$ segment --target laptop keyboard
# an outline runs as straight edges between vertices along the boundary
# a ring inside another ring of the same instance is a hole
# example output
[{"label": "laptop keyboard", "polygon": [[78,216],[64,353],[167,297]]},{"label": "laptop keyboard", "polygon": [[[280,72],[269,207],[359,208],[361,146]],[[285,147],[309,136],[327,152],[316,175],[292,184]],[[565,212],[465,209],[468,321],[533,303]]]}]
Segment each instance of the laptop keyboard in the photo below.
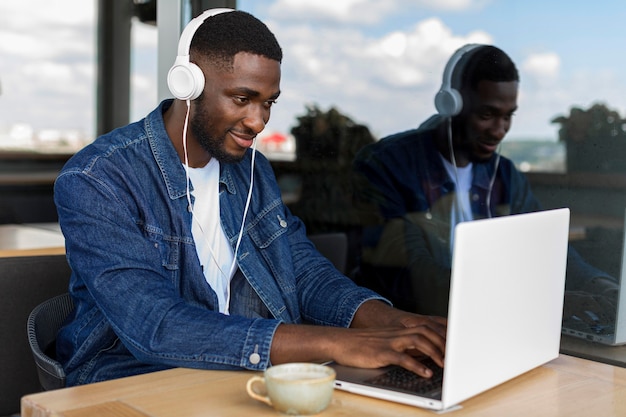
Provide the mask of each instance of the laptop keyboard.
[{"label": "laptop keyboard", "polygon": [[443,368],[439,367],[436,363],[430,359],[419,360],[434,372],[432,378],[424,378],[416,374],[401,367],[393,367],[386,372],[366,381],[369,385],[386,387],[414,394],[437,396],[441,394],[443,375]]}]

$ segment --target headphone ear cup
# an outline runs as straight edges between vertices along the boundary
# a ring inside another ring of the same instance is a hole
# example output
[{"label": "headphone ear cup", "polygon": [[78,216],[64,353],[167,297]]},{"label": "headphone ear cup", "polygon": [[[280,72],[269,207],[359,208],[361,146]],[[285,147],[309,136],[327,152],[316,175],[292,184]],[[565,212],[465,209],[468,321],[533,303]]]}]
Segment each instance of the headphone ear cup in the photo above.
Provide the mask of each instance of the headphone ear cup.
[{"label": "headphone ear cup", "polygon": [[458,115],[461,111],[463,106],[463,102],[462,97],[458,90],[451,88],[446,89],[442,89],[436,94],[435,99],[435,107],[439,114],[445,117],[452,117]]},{"label": "headphone ear cup", "polygon": [[467,44],[456,50],[445,66],[442,85],[439,91],[435,96],[435,106],[439,114],[445,117],[452,117],[458,115],[461,111],[463,107],[463,101],[460,93],[454,86],[453,77],[456,67],[462,59],[464,55],[483,46],[480,44]]},{"label": "headphone ear cup", "polygon": [[177,64],[171,67],[168,73],[167,80],[169,89],[175,98],[182,100],[195,100],[204,90],[205,79],[201,69],[194,63],[187,62],[183,64]]}]

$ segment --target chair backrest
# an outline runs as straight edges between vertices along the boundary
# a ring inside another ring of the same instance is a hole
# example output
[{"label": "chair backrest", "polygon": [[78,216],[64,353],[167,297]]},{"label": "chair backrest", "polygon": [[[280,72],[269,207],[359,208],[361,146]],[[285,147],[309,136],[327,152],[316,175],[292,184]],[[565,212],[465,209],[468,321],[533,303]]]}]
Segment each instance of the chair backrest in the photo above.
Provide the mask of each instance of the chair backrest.
[{"label": "chair backrest", "polygon": [[35,362],[41,387],[45,390],[49,390],[61,388],[65,386],[65,373],[61,365],[55,358],[55,345],[57,332],[66,318],[74,308],[73,302],[68,292],[45,301],[33,309],[28,319],[27,326],[28,339]]},{"label": "chair backrest", "polygon": [[29,314],[40,303],[57,295],[67,292],[71,271],[65,255],[55,255],[0,257],[0,336],[3,342],[0,351],[0,416],[19,413],[21,396],[41,391],[36,368],[25,331]]},{"label": "chair backrest", "polygon": [[335,233],[322,233],[309,235],[308,237],[316,247],[319,252],[331,261],[340,272],[344,274],[346,273],[346,268],[348,252],[348,239],[346,234],[341,232],[337,232]]}]

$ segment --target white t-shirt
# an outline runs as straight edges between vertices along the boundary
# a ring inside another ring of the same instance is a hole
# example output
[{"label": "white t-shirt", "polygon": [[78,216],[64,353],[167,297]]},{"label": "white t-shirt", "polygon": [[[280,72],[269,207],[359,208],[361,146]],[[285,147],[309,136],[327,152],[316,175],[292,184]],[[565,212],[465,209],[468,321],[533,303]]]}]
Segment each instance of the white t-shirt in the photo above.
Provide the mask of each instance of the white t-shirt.
[{"label": "white t-shirt", "polygon": [[473,173],[472,169],[473,165],[471,162],[465,167],[456,167],[442,155],[440,155],[447,173],[452,181],[456,184],[456,194],[451,215],[450,249],[452,250],[454,246],[454,227],[461,222],[473,220],[473,214],[471,209],[470,194],[473,178]]},{"label": "white t-shirt", "polygon": [[220,312],[227,314],[230,300],[230,283],[236,268],[233,251],[221,226],[220,219],[219,190],[219,179],[220,165],[216,159],[212,158],[207,165],[201,168],[188,168],[189,176],[194,189],[192,194],[195,198],[193,209],[192,231],[197,251],[206,281],[216,293],[218,297]]}]

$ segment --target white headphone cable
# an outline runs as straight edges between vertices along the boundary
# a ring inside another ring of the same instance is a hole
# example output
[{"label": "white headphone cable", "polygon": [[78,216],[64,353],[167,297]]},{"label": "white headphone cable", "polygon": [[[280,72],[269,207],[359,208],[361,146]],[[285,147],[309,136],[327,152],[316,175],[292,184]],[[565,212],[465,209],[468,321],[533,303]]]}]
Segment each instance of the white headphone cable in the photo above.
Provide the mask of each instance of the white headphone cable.
[{"label": "white headphone cable", "polygon": [[496,160],[494,170],[494,172],[490,181],[486,201],[488,218],[492,218],[491,205],[491,195],[497,174],[497,170],[499,165],[500,159],[500,153],[501,141],[496,150]]},{"label": "white headphone cable", "polygon": [[214,253],[211,245],[201,224],[197,219],[193,211],[193,205],[191,200],[190,185],[191,182],[189,172],[189,167],[187,145],[187,136],[188,124],[190,109],[190,99],[186,100],[187,109],[183,129],[183,139],[184,161],[184,166],[186,174],[186,195],[188,202],[188,210],[192,216],[192,221],[195,221],[206,243],[212,258],[216,266],[224,278],[228,280],[227,276],[222,269]]},{"label": "white headphone cable", "polygon": [[447,118],[446,116],[447,126],[448,144],[450,153],[450,157],[454,172],[455,176],[455,184],[456,188],[455,193],[457,198],[456,199],[459,205],[459,210],[462,222],[466,221],[465,220],[465,211],[462,196],[461,198],[460,193],[464,190],[460,190],[460,183],[459,179],[457,166],[453,148],[452,132],[451,121],[452,117],[448,116]]},{"label": "white headphone cable", "polygon": [[[187,145],[187,134],[190,109],[190,100],[186,100],[187,109],[183,129],[184,166],[186,174],[186,195],[188,202],[188,211],[190,211],[193,219],[199,227],[202,234],[207,242],[207,246],[216,265],[222,275],[226,278],[228,277],[221,268],[218,262],[206,235],[201,225],[193,214],[193,205],[191,200],[190,185],[189,167]],[[241,226],[234,252],[233,259],[228,276],[231,276],[236,266],[237,260],[237,255],[245,225],[245,221],[249,207],[253,188],[254,168],[255,164],[256,146],[256,139],[253,143],[253,150],[251,160],[251,164],[250,183]],[[229,304],[227,300],[227,306]]]},{"label": "white headphone cable", "polygon": [[[488,218],[492,218],[493,217],[491,209],[491,196],[493,188],[497,174],[497,170],[499,165],[501,154],[500,155],[501,141],[496,150],[496,160],[493,174],[490,180],[489,186],[486,198],[486,206],[487,210]],[[453,150],[452,139],[451,118],[447,117],[447,124],[448,142],[450,150],[450,157],[453,167],[455,174],[456,186],[459,187],[459,180],[457,167],[455,157]],[[459,197],[457,200],[462,207],[462,201]],[[464,210],[461,209],[461,212],[464,213]],[[457,190],[457,196],[459,191]]]},{"label": "white headphone cable", "polygon": [[189,164],[188,160],[187,141],[187,134],[188,124],[190,109],[190,101],[189,98],[186,102],[187,109],[183,128],[182,138],[184,154],[184,165],[186,176],[186,194],[188,202],[188,211],[191,212],[193,217],[193,206],[191,201],[190,190]]},{"label": "white headphone cable", "polygon": [[252,193],[254,180],[254,170],[255,162],[256,148],[257,142],[255,137],[252,148],[250,180],[249,189],[246,201],[241,227],[238,239],[235,248],[233,265],[231,268],[231,273],[236,261],[236,257],[242,237],[244,229],[246,216],[248,211]]}]

